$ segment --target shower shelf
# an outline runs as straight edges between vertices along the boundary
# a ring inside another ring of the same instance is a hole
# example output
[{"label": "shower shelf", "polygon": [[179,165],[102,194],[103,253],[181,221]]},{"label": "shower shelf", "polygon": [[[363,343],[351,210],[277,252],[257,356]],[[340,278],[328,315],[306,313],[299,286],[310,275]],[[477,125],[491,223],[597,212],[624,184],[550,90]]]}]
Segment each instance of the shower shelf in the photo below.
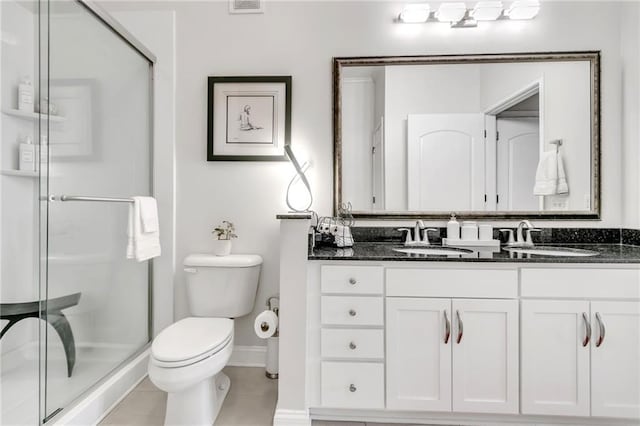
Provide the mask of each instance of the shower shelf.
[{"label": "shower shelf", "polygon": [[51,122],[61,122],[65,121],[65,117],[59,116],[46,115],[42,115],[36,112],[29,112],[23,111],[16,109],[4,109],[1,111],[5,114],[16,117],[26,119],[31,119],[36,120],[42,117],[44,120],[48,120]]},{"label": "shower shelf", "polygon": [[3,169],[5,170],[0,170],[0,175],[23,177],[37,178],[39,176],[39,172],[37,171],[27,171],[23,170],[7,169]]}]

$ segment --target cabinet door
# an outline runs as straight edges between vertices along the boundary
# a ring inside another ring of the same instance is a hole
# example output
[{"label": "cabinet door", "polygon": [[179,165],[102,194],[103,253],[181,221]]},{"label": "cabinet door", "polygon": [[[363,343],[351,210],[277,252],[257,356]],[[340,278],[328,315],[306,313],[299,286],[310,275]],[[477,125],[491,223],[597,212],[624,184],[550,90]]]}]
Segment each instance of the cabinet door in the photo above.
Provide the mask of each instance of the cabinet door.
[{"label": "cabinet door", "polygon": [[589,398],[590,380],[588,328],[589,320],[589,301],[580,301],[524,300],[521,305],[521,405],[523,414],[569,415],[574,416],[589,416]]},{"label": "cabinet door", "polygon": [[447,337],[447,327],[450,332],[451,306],[450,299],[387,298],[386,322],[387,400],[387,408],[391,409],[451,411],[451,340],[454,335]]},{"label": "cabinet door", "polygon": [[452,306],[453,324],[453,412],[499,413],[518,413],[519,388],[518,351],[519,344],[518,335],[518,300],[463,299],[453,301]]},{"label": "cabinet door", "polygon": [[593,339],[591,343],[591,396],[592,416],[597,416],[631,418],[640,418],[640,304],[636,302],[592,302],[591,306],[593,330]]}]

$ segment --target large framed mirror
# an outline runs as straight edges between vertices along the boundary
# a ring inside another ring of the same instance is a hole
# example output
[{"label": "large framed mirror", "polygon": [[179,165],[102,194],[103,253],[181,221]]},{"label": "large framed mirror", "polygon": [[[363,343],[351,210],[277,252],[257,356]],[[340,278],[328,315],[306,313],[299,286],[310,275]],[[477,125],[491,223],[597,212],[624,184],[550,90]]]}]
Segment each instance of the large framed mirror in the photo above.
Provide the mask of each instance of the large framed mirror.
[{"label": "large framed mirror", "polygon": [[600,90],[600,53],[594,51],[576,52],[388,57],[346,57],[334,59],[334,212],[343,204],[351,203],[354,217],[377,219],[429,218],[442,219],[455,212],[459,217],[569,219],[600,219]]}]

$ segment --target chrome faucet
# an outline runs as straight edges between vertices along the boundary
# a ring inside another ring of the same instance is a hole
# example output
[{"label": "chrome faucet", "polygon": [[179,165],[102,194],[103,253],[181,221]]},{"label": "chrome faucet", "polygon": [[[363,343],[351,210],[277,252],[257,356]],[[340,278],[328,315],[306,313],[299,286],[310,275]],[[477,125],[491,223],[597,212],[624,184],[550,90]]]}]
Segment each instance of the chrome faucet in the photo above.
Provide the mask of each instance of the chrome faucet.
[{"label": "chrome faucet", "polygon": [[423,242],[422,233],[423,229],[425,229],[424,222],[421,220],[417,220],[414,227],[414,242],[418,244],[422,242]]},{"label": "chrome faucet", "polygon": [[518,225],[517,229],[516,238],[514,239],[513,233],[513,229],[500,229],[500,231],[507,232],[509,233],[508,241],[506,245],[509,246],[532,247],[534,245],[531,234],[533,232],[540,232],[541,229],[534,228],[529,220],[522,220]]},{"label": "chrome faucet", "polygon": [[[516,243],[527,246],[533,246],[533,241],[532,243],[531,237],[530,230],[534,228],[529,220],[523,220],[518,224],[516,238]],[[525,229],[525,225],[528,231],[525,238],[523,231]]]},{"label": "chrome faucet", "polygon": [[426,228],[422,220],[417,220],[414,229],[413,237],[412,239],[411,229],[407,228],[399,228],[398,231],[405,231],[406,235],[404,243],[405,246],[429,246],[430,244],[428,233],[431,232],[436,232],[439,230],[435,228]]}]

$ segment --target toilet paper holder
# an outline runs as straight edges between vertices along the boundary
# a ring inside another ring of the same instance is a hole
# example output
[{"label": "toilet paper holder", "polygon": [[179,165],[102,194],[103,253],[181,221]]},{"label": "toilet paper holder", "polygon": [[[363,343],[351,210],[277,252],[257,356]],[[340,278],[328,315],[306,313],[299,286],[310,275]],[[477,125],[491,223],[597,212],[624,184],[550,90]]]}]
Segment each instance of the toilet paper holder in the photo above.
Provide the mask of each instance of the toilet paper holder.
[{"label": "toilet paper holder", "polygon": [[[272,311],[279,317],[279,296],[272,296],[267,299],[266,305],[268,309]],[[270,328],[266,322],[262,322],[260,326],[262,330],[265,332]],[[272,337],[279,337],[279,327],[277,327],[275,333]]]}]

